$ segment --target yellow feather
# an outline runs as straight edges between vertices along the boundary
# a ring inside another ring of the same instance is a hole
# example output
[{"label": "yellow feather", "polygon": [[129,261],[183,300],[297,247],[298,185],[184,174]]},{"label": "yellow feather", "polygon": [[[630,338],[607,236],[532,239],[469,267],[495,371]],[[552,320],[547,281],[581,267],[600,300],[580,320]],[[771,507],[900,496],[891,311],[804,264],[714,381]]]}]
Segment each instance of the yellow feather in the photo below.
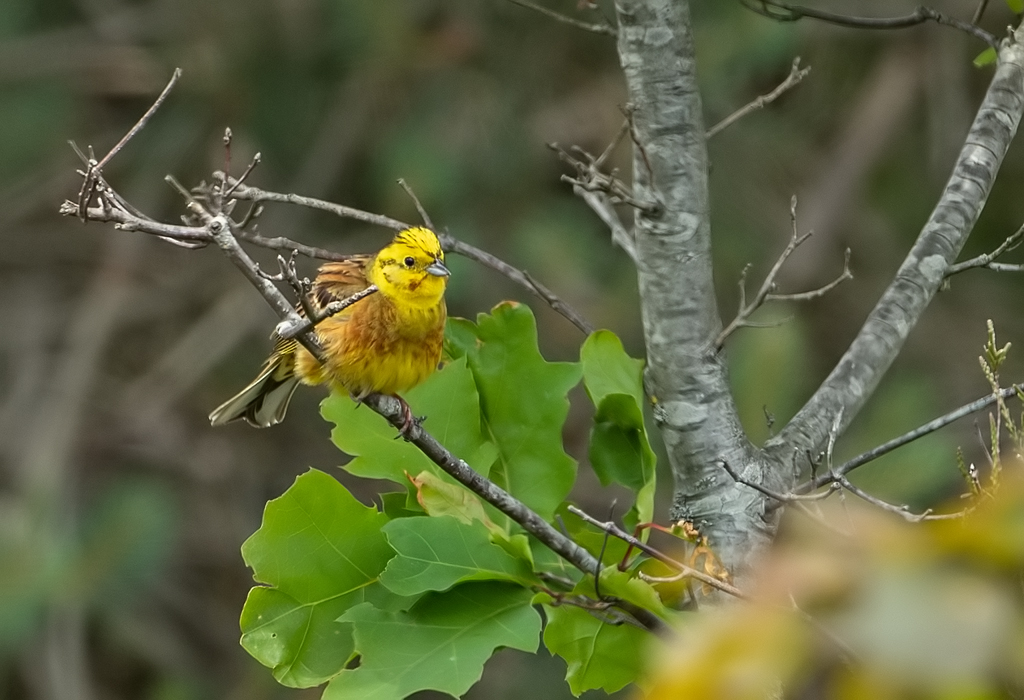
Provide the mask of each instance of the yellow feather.
[{"label": "yellow feather", "polygon": [[266,427],[282,420],[291,394],[281,385],[297,380],[310,385],[326,383],[359,399],[373,393],[398,394],[422,382],[436,369],[441,357],[446,311],[443,295],[449,278],[439,240],[429,229],[418,227],[400,231],[390,243],[374,256],[356,256],[321,266],[310,295],[313,306],[321,308],[332,301],[344,299],[374,283],[380,290],[317,325],[315,332],[326,355],[323,366],[298,343],[278,340],[262,372],[252,383],[210,415],[211,424],[218,425],[242,418],[255,427]]}]

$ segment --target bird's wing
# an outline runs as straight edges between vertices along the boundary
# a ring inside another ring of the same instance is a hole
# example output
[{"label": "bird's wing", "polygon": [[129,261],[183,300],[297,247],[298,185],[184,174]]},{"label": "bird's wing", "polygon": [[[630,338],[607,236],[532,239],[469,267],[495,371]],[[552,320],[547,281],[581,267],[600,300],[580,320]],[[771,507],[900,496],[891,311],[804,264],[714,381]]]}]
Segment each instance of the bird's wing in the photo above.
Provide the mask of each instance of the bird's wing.
[{"label": "bird's wing", "polygon": [[[343,260],[328,262],[321,266],[311,288],[309,296],[312,303],[317,309],[322,309],[333,301],[340,301],[367,288],[370,284],[367,279],[366,270],[373,258],[372,255],[359,254],[348,256]],[[272,357],[293,352],[297,345],[297,341],[278,337],[275,332],[272,336],[275,342]],[[333,318],[344,321],[348,315],[347,309]],[[301,305],[296,309],[300,315],[305,315]]]},{"label": "bird's wing", "polygon": [[373,256],[367,255],[353,255],[341,261],[329,262],[321,266],[312,286],[311,297],[321,308],[334,301],[340,301],[367,288],[370,284],[367,278],[367,268]]}]

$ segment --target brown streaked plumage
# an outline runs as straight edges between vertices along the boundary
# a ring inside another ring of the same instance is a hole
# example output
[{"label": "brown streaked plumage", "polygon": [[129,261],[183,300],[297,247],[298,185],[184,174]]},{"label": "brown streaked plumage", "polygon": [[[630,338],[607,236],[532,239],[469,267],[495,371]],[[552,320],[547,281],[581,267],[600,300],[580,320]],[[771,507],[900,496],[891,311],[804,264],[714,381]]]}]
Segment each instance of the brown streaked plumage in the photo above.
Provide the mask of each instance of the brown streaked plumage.
[{"label": "brown streaked plumage", "polygon": [[[435,234],[424,227],[401,230],[392,242],[376,255],[354,255],[342,261],[322,265],[310,291],[310,301],[317,310],[376,284],[380,290],[317,325],[315,331],[326,357],[323,366],[296,341],[277,338],[273,350],[259,375],[244,389],[210,414],[211,424],[218,425],[241,419],[256,427],[267,427],[282,421],[294,390],[300,382],[312,385],[326,383],[359,399],[373,393],[397,395],[421,382],[435,370],[440,359],[446,313],[443,296],[449,272],[443,263],[444,257]],[[412,418],[404,404],[407,428]]]}]

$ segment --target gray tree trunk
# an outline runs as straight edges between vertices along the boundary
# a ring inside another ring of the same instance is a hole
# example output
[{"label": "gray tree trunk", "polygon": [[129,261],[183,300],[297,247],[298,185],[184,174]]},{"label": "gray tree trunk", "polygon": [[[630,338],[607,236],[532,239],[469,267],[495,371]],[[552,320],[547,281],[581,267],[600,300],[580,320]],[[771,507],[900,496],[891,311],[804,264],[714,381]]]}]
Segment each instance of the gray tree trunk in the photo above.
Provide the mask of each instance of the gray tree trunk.
[{"label": "gray tree trunk", "polygon": [[635,127],[634,196],[647,206],[636,210],[633,235],[647,354],[647,389],[662,433],[675,479],[673,518],[691,520],[710,540],[712,547],[730,569],[741,574],[752,556],[772,541],[773,523],[763,517],[770,502],[753,488],[736,483],[720,465],[726,460],[745,480],[784,489],[792,484],[794,458],[822,450],[835,416],[841,411],[840,433],[866,403],[939,287],[978,218],[1024,110],[1024,29],[1019,28],[1001,47],[999,65],[944,192],[896,276],[835,369],[795,418],[761,451],[750,444],[741,427],[729,387],[724,358],[714,352],[713,342],[723,326],[717,307],[712,276],[706,142],[688,5],[685,0],[617,0],[618,51],[627,82]]}]

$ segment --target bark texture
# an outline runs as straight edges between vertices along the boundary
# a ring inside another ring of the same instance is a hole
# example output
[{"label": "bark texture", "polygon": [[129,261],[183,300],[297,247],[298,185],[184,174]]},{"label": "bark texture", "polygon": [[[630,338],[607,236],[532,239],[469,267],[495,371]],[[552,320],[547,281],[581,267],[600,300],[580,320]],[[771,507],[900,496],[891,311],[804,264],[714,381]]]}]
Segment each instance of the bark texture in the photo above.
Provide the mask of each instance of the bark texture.
[{"label": "bark texture", "polygon": [[955,261],[980,214],[1024,110],[1024,31],[1020,27],[1001,45],[997,70],[943,194],[899,271],[839,364],[795,418],[760,451],[749,443],[741,427],[729,389],[724,359],[711,348],[721,326],[712,278],[706,139],[698,90],[688,3],[684,0],[617,0],[618,52],[627,83],[634,122],[634,196],[640,203],[634,219],[635,255],[647,352],[646,384],[664,440],[675,479],[673,516],[694,522],[729,569],[742,575],[752,556],[770,542],[773,526],[763,518],[767,498],[750,487],[736,483],[720,465],[724,460],[745,480],[785,491],[794,479],[793,464],[822,449],[836,416],[841,412],[840,434],[868,400],[943,281],[946,270]]},{"label": "bark texture", "polygon": [[878,302],[844,356],[812,397],[784,429],[764,447],[770,460],[780,466],[798,455],[819,451],[826,440],[834,417],[842,410],[840,433],[846,428],[873,393],[882,377],[901,350],[905,341],[938,290],[950,265],[955,261],[981,213],[1005,154],[1018,128],[1024,106],[1024,28],[1023,24],[1001,45],[997,69],[942,195],[892,282]]},{"label": "bark texture", "polygon": [[712,276],[705,131],[697,83],[688,3],[678,0],[619,0],[616,4],[618,20],[618,51],[626,79],[635,122],[634,197],[651,207],[635,212],[635,255],[647,352],[646,380],[656,419],[663,434],[675,480],[673,517],[688,519],[710,538],[713,548],[731,570],[741,569],[748,555],[769,541],[770,531],[763,521],[764,501],[758,492],[734,482],[719,463],[724,459],[745,478],[760,482],[765,476],[759,453],[744,436],[729,388],[724,359],[713,351],[712,342],[721,329]]}]

